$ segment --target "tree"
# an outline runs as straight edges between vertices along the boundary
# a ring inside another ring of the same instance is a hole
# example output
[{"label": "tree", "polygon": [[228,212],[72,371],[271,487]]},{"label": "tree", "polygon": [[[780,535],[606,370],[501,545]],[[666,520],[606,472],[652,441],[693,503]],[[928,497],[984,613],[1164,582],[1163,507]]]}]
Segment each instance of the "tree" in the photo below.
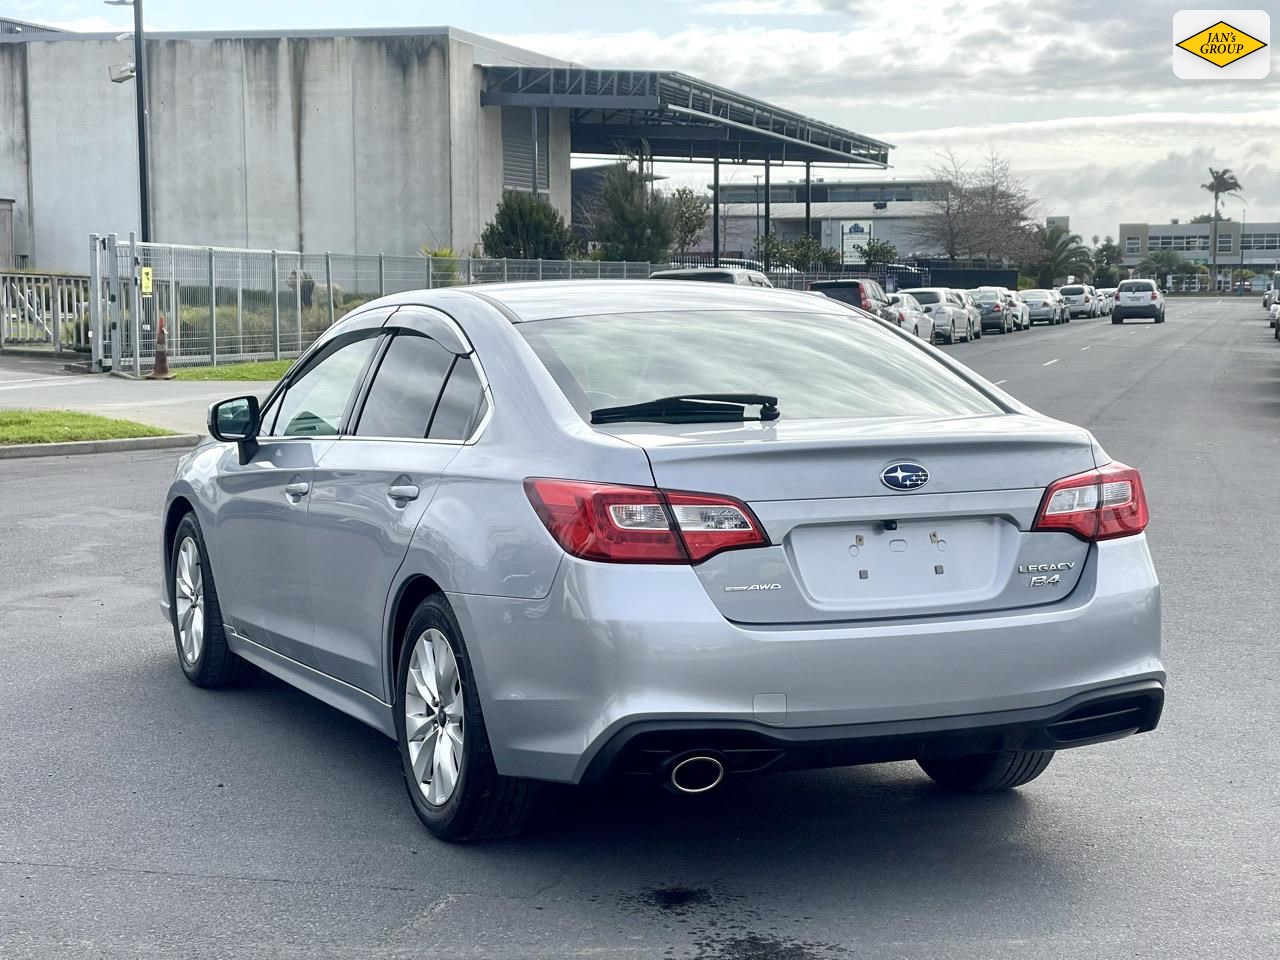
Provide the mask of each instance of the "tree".
[{"label": "tree", "polygon": [[897,247],[886,241],[871,239],[866,244],[858,246],[864,262],[869,267],[897,262],[898,257]]},{"label": "tree", "polygon": [[1079,235],[1070,232],[1059,223],[1050,228],[1038,225],[1036,229],[1039,248],[1038,283],[1045,287],[1051,286],[1057,279],[1072,275],[1091,276],[1093,263],[1090,252],[1082,243]]},{"label": "tree", "polygon": [[1218,277],[1217,256],[1217,223],[1220,216],[1220,200],[1222,196],[1239,196],[1242,187],[1236,176],[1229,168],[1216,169],[1209,167],[1210,181],[1200,186],[1212,194],[1214,203],[1211,225],[1210,248],[1212,266],[1211,275],[1212,289],[1216,290]]},{"label": "tree", "polygon": [[809,235],[801,235],[788,243],[785,262],[796,269],[807,272],[823,269],[833,269],[840,264],[842,257],[840,251],[830,247],[823,247],[819,240]]},{"label": "tree", "polygon": [[662,263],[669,258],[675,235],[675,225],[670,197],[651,190],[648,177],[625,160],[614,165],[604,176],[599,200],[591,214],[594,239],[599,243],[603,259]]},{"label": "tree", "polygon": [[[1208,224],[1215,221],[1214,216],[1210,214],[1199,214],[1189,220],[1188,224]],[[1217,222],[1233,222],[1232,217],[1219,214],[1216,218]]]},{"label": "tree", "polygon": [[1096,244],[1092,254],[1093,265],[1092,278],[1095,284],[1105,287],[1114,286],[1121,280],[1120,267],[1122,260],[1122,250],[1109,235],[1101,244]]},{"label": "tree", "polygon": [[782,240],[776,234],[760,235],[756,238],[753,249],[756,256],[763,263],[765,270],[771,270],[779,267],[791,265],[791,256],[793,251],[788,243]]},{"label": "tree", "polygon": [[485,255],[495,258],[543,259],[559,260],[566,259],[573,245],[573,237],[560,212],[547,201],[531,194],[510,190],[505,192],[492,221],[486,225],[481,235],[481,242]]},{"label": "tree", "polygon": [[1149,253],[1137,267],[1138,272],[1157,280],[1163,285],[1166,276],[1196,272],[1195,266],[1188,261],[1177,251],[1170,248],[1161,248]]},{"label": "tree", "polygon": [[674,223],[673,245],[677,253],[682,254],[691,246],[699,240],[703,233],[709,218],[709,206],[706,198],[688,187],[679,187],[669,195]]},{"label": "tree", "polygon": [[989,260],[1025,259],[1031,251],[1026,248],[1029,237],[1027,226],[1034,203],[1025,185],[1013,172],[1007,160],[993,149],[982,166],[974,171],[949,147],[927,172],[935,187],[921,202],[926,211],[923,217],[914,218],[909,235],[912,242],[928,249],[939,250],[952,262],[962,257],[982,256]]}]

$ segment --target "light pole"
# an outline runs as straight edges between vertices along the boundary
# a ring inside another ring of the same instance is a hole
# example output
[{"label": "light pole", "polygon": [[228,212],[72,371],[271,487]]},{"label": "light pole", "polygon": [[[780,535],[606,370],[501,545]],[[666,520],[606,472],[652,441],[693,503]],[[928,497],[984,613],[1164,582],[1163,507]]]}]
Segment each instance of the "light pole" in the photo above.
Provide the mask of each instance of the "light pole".
[{"label": "light pole", "polygon": [[140,212],[140,239],[144,242],[151,242],[150,204],[149,198],[147,110],[145,85],[146,67],[143,21],[143,0],[103,0],[107,5],[132,6],[134,22],[133,38],[134,42],[134,75],[136,99],[136,114]]},{"label": "light pole", "polygon": [[1239,279],[1240,283],[1239,290],[1239,295],[1243,296],[1244,292],[1244,270],[1245,266],[1244,255],[1244,234],[1247,222],[1247,204],[1242,204],[1242,212],[1241,227],[1239,236],[1240,254],[1240,258]]},{"label": "light pole", "polygon": [[755,224],[756,228],[756,237],[758,242],[761,235],[760,220],[760,186],[761,174],[754,175],[755,185],[754,197],[756,202]]}]

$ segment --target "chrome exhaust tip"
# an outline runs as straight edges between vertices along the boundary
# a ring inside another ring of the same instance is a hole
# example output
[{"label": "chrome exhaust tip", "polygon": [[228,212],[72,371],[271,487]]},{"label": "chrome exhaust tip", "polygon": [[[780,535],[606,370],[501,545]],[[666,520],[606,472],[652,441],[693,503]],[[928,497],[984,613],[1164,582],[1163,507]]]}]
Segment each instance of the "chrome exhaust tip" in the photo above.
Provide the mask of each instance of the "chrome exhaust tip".
[{"label": "chrome exhaust tip", "polygon": [[672,789],[683,794],[699,794],[709,792],[717,787],[723,782],[726,772],[724,762],[717,756],[701,753],[693,753],[680,758],[670,766],[668,782]]}]

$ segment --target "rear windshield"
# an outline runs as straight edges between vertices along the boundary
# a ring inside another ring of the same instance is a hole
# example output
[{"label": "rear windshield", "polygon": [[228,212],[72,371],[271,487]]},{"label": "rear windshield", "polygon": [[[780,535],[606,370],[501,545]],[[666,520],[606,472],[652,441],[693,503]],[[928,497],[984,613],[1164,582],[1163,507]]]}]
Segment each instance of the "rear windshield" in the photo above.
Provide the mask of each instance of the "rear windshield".
[{"label": "rear windshield", "polygon": [[934,291],[921,290],[919,291],[912,291],[912,297],[913,295],[920,304],[935,304],[941,302],[941,295]]},{"label": "rear windshield", "polygon": [[516,325],[573,405],[589,421],[591,409],[691,394],[746,392],[776,396],[783,419],[813,419],[977,415],[1003,412],[998,405],[918,346],[874,320],[859,315],[723,311],[700,311],[557,318]]},{"label": "rear windshield", "polygon": [[1050,293],[1045,290],[1028,290],[1019,292],[1019,297],[1025,300],[1030,299],[1047,299],[1050,297]]},{"label": "rear windshield", "polygon": [[982,290],[970,291],[974,298],[980,303],[995,302],[999,300],[1000,296],[996,291]]},{"label": "rear windshield", "polygon": [[1080,295],[1086,292],[1084,286],[1077,285],[1073,286],[1064,286],[1060,288],[1060,293],[1067,295]]},{"label": "rear windshield", "polygon": [[816,282],[810,285],[810,290],[818,291],[834,300],[861,307],[863,301],[861,286],[857,283],[828,283]]},{"label": "rear windshield", "polygon": [[1120,284],[1118,288],[1118,292],[1147,292],[1155,289],[1154,281],[1146,280],[1135,280],[1133,281],[1125,281]]},{"label": "rear windshield", "polygon": [[654,279],[679,280],[706,281],[728,283],[735,283],[735,277],[733,273],[726,271],[700,271],[688,273],[656,272],[650,276]]}]

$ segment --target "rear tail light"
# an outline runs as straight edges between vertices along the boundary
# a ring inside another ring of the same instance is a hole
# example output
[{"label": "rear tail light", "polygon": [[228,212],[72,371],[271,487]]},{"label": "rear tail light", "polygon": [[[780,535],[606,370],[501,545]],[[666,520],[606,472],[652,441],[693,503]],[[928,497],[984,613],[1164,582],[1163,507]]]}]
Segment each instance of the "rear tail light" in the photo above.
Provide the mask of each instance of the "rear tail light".
[{"label": "rear tail light", "polygon": [[868,311],[872,311],[872,304],[865,292],[860,290],[861,309]]},{"label": "rear tail light", "polygon": [[999,303],[993,305],[992,312],[1001,312],[1002,308]]},{"label": "rear tail light", "polygon": [[1144,530],[1149,518],[1148,507],[1140,475],[1136,469],[1114,461],[1104,467],[1054,481],[1047,489],[1033,528],[1038,531],[1060,530],[1072,533],[1086,541],[1096,541],[1137,534]]},{"label": "rear tail light", "polygon": [[905,322],[905,313],[900,311],[898,314],[898,320],[899,326]]},{"label": "rear tail light", "polygon": [[747,506],[732,497],[609,484],[565,480],[530,478],[523,484],[534,510],[564,551],[581,559],[628,563],[697,563],[727,549],[769,545],[759,523]]},{"label": "rear tail light", "polygon": [[1158,299],[1158,293],[1154,289],[1151,293],[1150,300],[1154,301]]}]

